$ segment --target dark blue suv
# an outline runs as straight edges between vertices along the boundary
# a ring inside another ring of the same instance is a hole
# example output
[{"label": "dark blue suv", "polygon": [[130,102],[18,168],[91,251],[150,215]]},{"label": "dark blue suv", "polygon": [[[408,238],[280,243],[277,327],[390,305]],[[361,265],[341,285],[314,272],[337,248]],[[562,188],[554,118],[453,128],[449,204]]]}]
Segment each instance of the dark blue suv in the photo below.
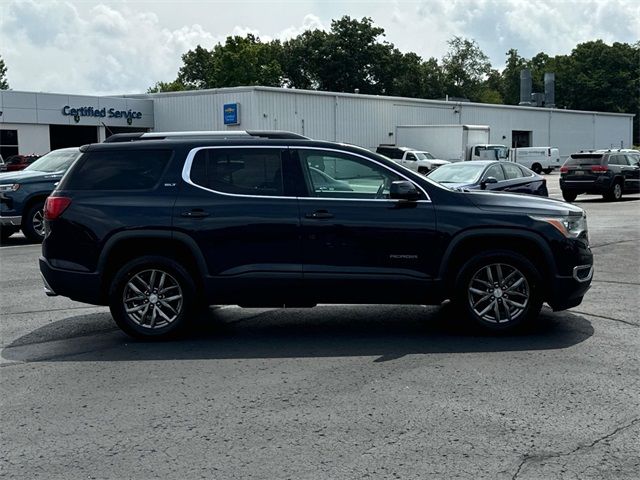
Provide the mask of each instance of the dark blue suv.
[{"label": "dark blue suv", "polygon": [[0,173],[0,233],[2,242],[21,229],[28,239],[35,242],[40,242],[44,237],[43,209],[46,198],[53,190],[65,172],[80,155],[80,148],[68,148],[53,151],[45,155],[21,171]]},{"label": "dark blue suv", "polygon": [[151,133],[122,138],[127,141],[81,147],[82,154],[48,199],[45,208],[45,237],[40,265],[47,293],[99,305],[108,305],[117,324],[128,334],[139,337],[162,337],[173,335],[189,323],[197,309],[210,304],[235,304],[245,307],[310,307],[320,303],[437,304],[451,298],[470,319],[491,330],[508,330],[536,318],[544,301],[557,311],[578,305],[590,286],[593,270],[584,210],[565,202],[527,195],[453,190],[408,170],[382,156],[355,146],[311,140],[283,132],[213,132],[174,134]]}]

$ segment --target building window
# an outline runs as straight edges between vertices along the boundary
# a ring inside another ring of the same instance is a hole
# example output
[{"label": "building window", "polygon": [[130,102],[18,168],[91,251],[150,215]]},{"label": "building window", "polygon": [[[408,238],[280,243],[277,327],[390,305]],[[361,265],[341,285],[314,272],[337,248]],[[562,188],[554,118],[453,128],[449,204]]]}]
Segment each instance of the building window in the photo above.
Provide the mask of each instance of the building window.
[{"label": "building window", "polygon": [[18,144],[18,130],[0,130],[0,155],[5,159],[13,155],[17,155],[19,153]]}]

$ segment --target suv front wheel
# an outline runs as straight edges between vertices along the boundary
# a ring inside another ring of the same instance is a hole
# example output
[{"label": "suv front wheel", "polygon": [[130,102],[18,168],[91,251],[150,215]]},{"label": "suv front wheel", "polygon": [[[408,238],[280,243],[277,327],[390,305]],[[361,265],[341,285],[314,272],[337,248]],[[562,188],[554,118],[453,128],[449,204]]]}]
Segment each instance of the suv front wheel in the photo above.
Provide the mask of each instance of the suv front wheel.
[{"label": "suv front wheel", "polygon": [[533,264],[517,253],[506,251],[494,251],[481,254],[471,259],[462,267],[456,283],[456,301],[469,318],[486,329],[497,331],[511,330],[532,320],[539,314],[542,304],[540,289],[540,274]]},{"label": "suv front wheel", "polygon": [[184,328],[193,309],[195,287],[187,271],[178,263],[172,259],[158,256],[144,256],[126,263],[115,275],[109,297],[109,305],[112,316],[119,327],[129,335],[137,338],[158,339],[173,337]]}]

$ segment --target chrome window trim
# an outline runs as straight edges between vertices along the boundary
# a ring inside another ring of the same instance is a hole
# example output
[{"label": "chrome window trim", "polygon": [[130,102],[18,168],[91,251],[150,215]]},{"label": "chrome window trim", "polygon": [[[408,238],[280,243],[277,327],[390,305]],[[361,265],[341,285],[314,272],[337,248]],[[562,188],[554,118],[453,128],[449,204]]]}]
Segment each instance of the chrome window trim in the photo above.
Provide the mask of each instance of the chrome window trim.
[{"label": "chrome window trim", "polygon": [[370,202],[397,202],[402,200],[390,199],[344,198],[340,197],[314,197],[280,196],[239,194],[223,192],[208,188],[197,184],[192,181],[190,177],[190,172],[195,155],[201,150],[214,149],[227,149],[231,148],[242,149],[275,149],[316,150],[334,152],[355,156],[376,164],[409,181],[422,191],[427,199],[418,200],[413,203],[432,203],[429,196],[423,187],[399,172],[377,161],[356,153],[331,148],[298,146],[294,147],[283,145],[234,145],[232,146],[204,146],[191,149],[188,154],[182,170],[182,179],[191,186],[213,193],[226,196],[250,198],[277,199],[312,200],[331,201],[347,201]]}]

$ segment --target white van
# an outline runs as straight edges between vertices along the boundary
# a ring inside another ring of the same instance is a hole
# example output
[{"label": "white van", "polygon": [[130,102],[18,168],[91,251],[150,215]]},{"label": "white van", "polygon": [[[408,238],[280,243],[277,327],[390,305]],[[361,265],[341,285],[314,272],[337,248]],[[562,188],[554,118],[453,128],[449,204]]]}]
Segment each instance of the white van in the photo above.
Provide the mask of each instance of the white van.
[{"label": "white van", "polygon": [[512,148],[510,151],[510,160],[529,168],[539,174],[544,171],[547,175],[555,169],[559,169],[562,163],[560,158],[559,149],[552,147],[525,147],[521,148]]}]

